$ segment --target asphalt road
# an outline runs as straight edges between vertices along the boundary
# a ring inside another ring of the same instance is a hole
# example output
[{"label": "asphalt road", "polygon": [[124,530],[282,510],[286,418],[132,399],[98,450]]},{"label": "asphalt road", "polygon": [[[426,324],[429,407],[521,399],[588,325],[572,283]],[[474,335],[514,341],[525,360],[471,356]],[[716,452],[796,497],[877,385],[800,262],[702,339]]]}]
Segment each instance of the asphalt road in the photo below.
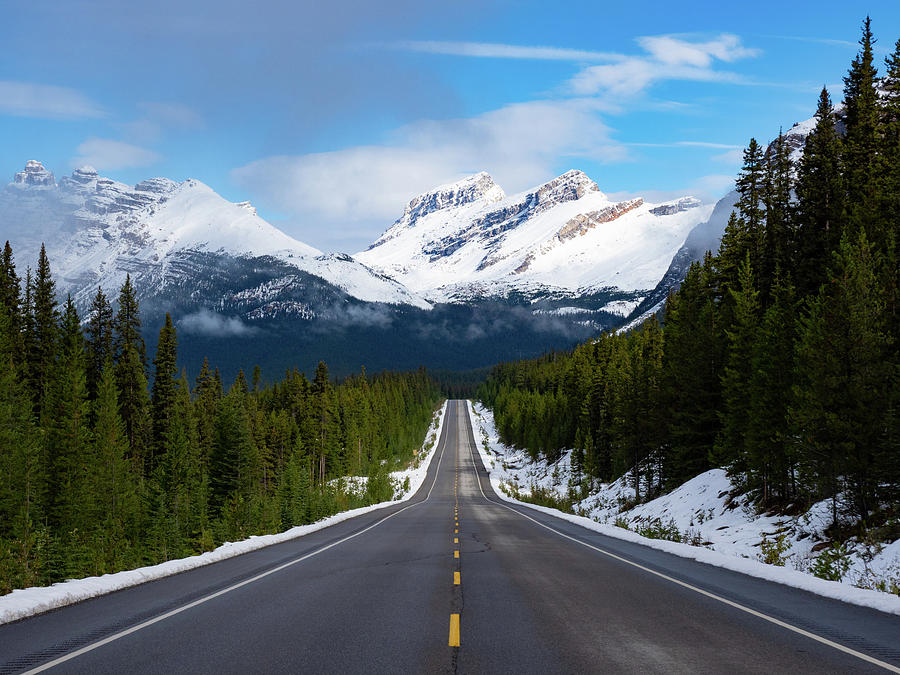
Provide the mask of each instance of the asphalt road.
[{"label": "asphalt road", "polygon": [[344,673],[765,672],[900,672],[900,617],[860,608],[599,535],[532,509],[504,504],[492,492],[477,452],[463,402],[451,402],[438,449],[422,488],[412,500],[349,520],[296,540],[0,627],[0,673],[36,671],[47,666],[56,673],[189,673],[276,672]]}]

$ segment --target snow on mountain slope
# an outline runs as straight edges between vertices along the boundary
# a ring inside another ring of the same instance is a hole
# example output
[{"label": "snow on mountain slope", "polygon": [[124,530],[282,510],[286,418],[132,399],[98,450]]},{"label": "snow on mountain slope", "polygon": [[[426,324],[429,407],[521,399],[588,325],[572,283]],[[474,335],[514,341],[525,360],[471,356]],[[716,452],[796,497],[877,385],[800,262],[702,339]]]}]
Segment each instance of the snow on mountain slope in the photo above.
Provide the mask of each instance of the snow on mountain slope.
[{"label": "snow on mountain slope", "polygon": [[641,198],[620,202],[612,201],[581,171],[570,171],[544,184],[509,197],[484,172],[412,199],[404,213],[368,250],[355,254],[356,259],[392,277],[434,302],[463,301],[485,297],[503,297],[515,292],[532,298],[549,294],[572,297],[602,290],[634,291],[654,288],[692,228],[707,218],[712,209],[689,197],[659,205],[645,203]]},{"label": "snow on mountain slope", "polygon": [[11,241],[19,266],[34,265],[41,243],[45,243],[61,292],[71,292],[82,308],[98,285],[114,295],[128,274],[140,278],[143,294],[151,294],[182,280],[185,256],[201,253],[238,258],[274,257],[297,269],[324,279],[360,300],[427,307],[431,306],[406,288],[346,256],[323,255],[320,251],[288,236],[259,217],[250,203],[229,203],[204,183],[191,179],[179,183],[165,178],[153,178],[130,186],[99,176],[92,167],[81,167],[55,184],[53,174],[33,159],[0,194],[0,234]]}]

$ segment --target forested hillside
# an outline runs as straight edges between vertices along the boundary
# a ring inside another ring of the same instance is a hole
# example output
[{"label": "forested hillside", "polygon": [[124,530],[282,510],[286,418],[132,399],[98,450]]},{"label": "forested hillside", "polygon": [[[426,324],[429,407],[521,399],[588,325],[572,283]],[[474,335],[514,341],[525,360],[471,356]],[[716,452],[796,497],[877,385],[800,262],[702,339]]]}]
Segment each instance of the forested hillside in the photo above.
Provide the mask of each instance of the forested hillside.
[{"label": "forested hillside", "polygon": [[900,430],[897,425],[900,384],[897,239],[900,216],[900,40],[886,61],[881,79],[873,55],[873,37],[866,19],[858,53],[844,79],[844,107],[837,114],[825,88],[820,95],[815,126],[797,163],[780,134],[766,149],[751,138],[737,182],[739,197],[718,251],[692,266],[679,290],[667,298],[663,326],[653,317],[628,335],[609,334],[569,352],[497,366],[479,394],[492,409],[504,441],[553,460],[564,448],[574,448],[583,493],[632,469],[638,502],[670,489],[709,468],[723,466],[763,509],[793,509],[830,497],[836,538],[857,531],[900,537]]},{"label": "forested hillside", "polygon": [[[83,326],[71,299],[58,308],[49,262],[43,250],[33,275],[29,269],[21,283],[8,242],[0,266],[0,563],[0,591],[132,568],[208,550],[223,541],[283,530],[349,508],[393,498],[388,472],[411,458],[421,443],[439,398],[436,386],[423,370],[404,374],[356,375],[337,385],[330,381],[326,364],[320,363],[312,382],[294,369],[272,386],[261,386],[257,369],[249,381],[242,373],[229,385],[205,361],[194,383],[176,369],[177,332],[169,316],[161,329],[155,356],[150,360],[142,336],[139,309],[130,279],[122,287],[115,313],[108,299],[99,290]],[[351,474],[369,476],[367,491],[362,497],[346,493],[335,478]]]}]

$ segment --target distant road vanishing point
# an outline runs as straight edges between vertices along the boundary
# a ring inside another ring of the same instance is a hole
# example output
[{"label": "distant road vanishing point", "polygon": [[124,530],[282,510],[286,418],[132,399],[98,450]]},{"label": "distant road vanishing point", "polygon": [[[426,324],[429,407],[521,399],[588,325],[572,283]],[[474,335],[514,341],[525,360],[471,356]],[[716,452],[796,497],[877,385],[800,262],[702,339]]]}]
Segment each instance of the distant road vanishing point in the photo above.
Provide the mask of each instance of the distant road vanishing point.
[{"label": "distant road vanishing point", "polygon": [[410,501],[356,517],[307,536],[0,627],[0,673],[40,672],[83,673],[429,673],[682,672],[753,673],[900,672],[900,619],[608,537],[526,507],[503,503],[494,493],[475,447],[465,401],[450,401],[437,450],[423,486]]}]

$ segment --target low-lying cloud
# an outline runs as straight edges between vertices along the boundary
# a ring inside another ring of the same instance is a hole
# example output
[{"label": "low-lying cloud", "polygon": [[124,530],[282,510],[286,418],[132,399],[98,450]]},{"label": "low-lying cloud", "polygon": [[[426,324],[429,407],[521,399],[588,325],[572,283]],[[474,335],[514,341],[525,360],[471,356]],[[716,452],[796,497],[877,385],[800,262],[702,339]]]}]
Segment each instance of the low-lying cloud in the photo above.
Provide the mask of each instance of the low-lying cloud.
[{"label": "low-lying cloud", "polygon": [[177,321],[177,328],[185,333],[216,337],[230,338],[235,337],[248,337],[258,333],[260,329],[246,324],[238,317],[227,317],[203,308],[196,312],[186,315]]}]

